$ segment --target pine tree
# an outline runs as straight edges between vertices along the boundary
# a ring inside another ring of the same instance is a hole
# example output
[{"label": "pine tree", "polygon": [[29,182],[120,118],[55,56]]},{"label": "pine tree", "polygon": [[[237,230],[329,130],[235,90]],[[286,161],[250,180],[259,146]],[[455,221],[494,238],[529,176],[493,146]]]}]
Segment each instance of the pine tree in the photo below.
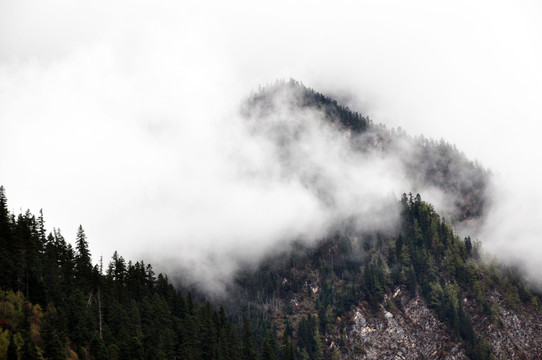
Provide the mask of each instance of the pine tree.
[{"label": "pine tree", "polygon": [[214,359],[216,352],[216,342],[217,344],[216,334],[212,317],[212,311],[211,306],[208,301],[204,306],[201,307],[197,315],[200,326],[199,333],[199,337],[201,340],[200,347],[202,359]]},{"label": "pine tree", "polygon": [[273,331],[271,330],[267,330],[265,336],[264,341],[262,347],[262,353],[261,360],[278,360],[277,351],[277,347],[275,335]]},{"label": "pine tree", "polygon": [[49,305],[41,327],[41,335],[43,342],[44,350],[44,354],[47,359],[54,360],[61,360],[67,358],[63,350],[64,346],[62,339],[65,338],[59,332],[60,322],[57,316],[57,312],[55,308]]},{"label": "pine tree", "polygon": [[295,356],[293,346],[289,336],[285,334],[283,334],[283,338],[281,346],[281,360],[295,360]]},{"label": "pine tree", "polygon": [[5,194],[5,190],[3,186],[0,186],[0,262],[2,265],[2,271],[0,271],[0,287],[6,289],[14,289],[15,287],[14,279],[16,278],[15,271],[15,262],[14,264],[15,255],[13,251],[13,243],[11,231],[11,223],[7,205],[7,200]]},{"label": "pine tree", "polygon": [[[5,193],[5,188],[2,186],[0,186],[0,240],[7,239],[10,235],[10,220],[8,208],[7,203],[7,199]],[[1,242],[0,245],[4,245]]]},{"label": "pine tree", "polygon": [[473,247],[472,241],[470,236],[469,236],[465,238],[465,244],[468,254],[468,255],[472,255],[472,251]]},{"label": "pine tree", "polygon": [[342,360],[342,357],[340,353],[337,348],[334,348],[331,355],[331,360]]},{"label": "pine tree", "polygon": [[247,319],[245,317],[243,320],[242,338],[241,349],[241,360],[256,360],[257,356],[256,347],[254,342],[250,325]]},{"label": "pine tree", "polygon": [[298,327],[297,334],[297,346],[300,351],[305,351],[309,357],[312,355],[311,348],[311,344],[312,338],[308,319],[309,315],[306,317],[302,317]]},{"label": "pine tree", "polygon": [[79,282],[86,286],[90,286],[91,280],[92,270],[91,257],[88,244],[86,235],[81,225],[80,225],[77,232],[75,246],[76,251],[75,260],[75,275]]},{"label": "pine tree", "polygon": [[92,340],[90,348],[90,353],[94,358],[96,360],[107,360],[111,358],[107,348],[104,343],[102,339],[100,338],[99,334],[96,333]]},{"label": "pine tree", "polygon": [[236,360],[240,358],[239,351],[239,344],[237,330],[230,322],[226,326],[226,334],[224,339],[224,343],[225,350],[220,358],[224,360]]},{"label": "pine tree", "polygon": [[9,360],[18,360],[18,355],[17,346],[12,332],[10,336],[10,341],[7,350],[7,355],[6,359]]},{"label": "pine tree", "polygon": [[45,223],[43,213],[43,209],[40,209],[40,214],[37,221],[37,228],[40,241],[42,245],[42,249],[40,250],[43,250],[43,246],[45,245],[46,241],[46,236]]}]

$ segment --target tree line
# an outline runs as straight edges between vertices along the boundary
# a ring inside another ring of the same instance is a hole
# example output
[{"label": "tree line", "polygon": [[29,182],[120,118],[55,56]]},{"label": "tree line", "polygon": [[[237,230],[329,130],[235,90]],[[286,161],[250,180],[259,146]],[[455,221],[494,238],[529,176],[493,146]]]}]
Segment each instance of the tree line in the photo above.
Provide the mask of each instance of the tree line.
[{"label": "tree line", "polygon": [[281,348],[275,333],[269,328],[263,345],[255,341],[250,322],[246,320],[238,324],[231,321],[222,307],[215,307],[200,296],[196,301],[190,293],[174,287],[166,275],[156,274],[149,263],[127,261],[116,251],[105,267],[101,261],[93,265],[85,230],[79,225],[73,247],[56,228],[47,234],[42,210],[37,217],[28,211],[18,215],[9,212],[4,188],[0,186],[0,359],[49,359],[53,360],[68,359],[186,359],[190,360],[211,359],[231,360],[288,359],[291,342],[286,341]]}]

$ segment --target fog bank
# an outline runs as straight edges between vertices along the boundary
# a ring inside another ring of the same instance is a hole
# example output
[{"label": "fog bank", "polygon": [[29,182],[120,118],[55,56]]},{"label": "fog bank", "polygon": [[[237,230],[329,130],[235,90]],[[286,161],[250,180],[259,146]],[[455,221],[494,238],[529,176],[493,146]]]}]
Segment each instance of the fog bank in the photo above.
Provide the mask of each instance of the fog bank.
[{"label": "fog bank", "polygon": [[[540,145],[539,137],[542,114],[542,50],[541,5],[533,1],[489,1],[440,4],[429,1],[404,2],[394,1],[325,4],[321,2],[276,2],[262,5],[241,1],[232,3],[164,2],[151,6],[143,1],[56,1],[8,0],[0,2],[0,183],[6,187],[11,211],[44,209],[48,229],[59,226],[69,241],[81,222],[88,234],[94,261],[102,254],[107,260],[114,250],[131,259],[154,257],[160,263],[162,254],[179,253],[183,263],[205,276],[206,272],[227,274],[238,265],[239,249],[250,259],[257,259],[264,250],[289,236],[310,239],[325,232],[333,222],[351,212],[364,218],[383,209],[372,208],[375,199],[395,197],[401,180],[393,159],[351,155],[340,141],[340,134],[321,126],[320,114],[295,114],[313,120],[315,128],[303,128],[302,142],[292,147],[289,160],[284,162],[275,144],[248,130],[237,113],[240,101],[255,88],[278,78],[294,77],[321,92],[337,96],[350,107],[370,116],[374,121],[438,139],[443,138],[493,170],[498,176],[488,221],[478,237],[498,259],[525,264],[532,278],[540,278],[542,251],[537,234],[542,233]],[[317,189],[330,188],[325,200]]]}]

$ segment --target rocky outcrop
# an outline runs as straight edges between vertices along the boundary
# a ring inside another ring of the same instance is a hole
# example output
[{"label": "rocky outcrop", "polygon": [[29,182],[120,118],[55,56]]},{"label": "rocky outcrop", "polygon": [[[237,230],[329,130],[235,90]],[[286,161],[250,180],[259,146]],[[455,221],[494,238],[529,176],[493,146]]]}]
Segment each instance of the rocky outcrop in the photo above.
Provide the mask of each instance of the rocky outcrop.
[{"label": "rocky outcrop", "polygon": [[[372,311],[366,303],[358,305],[342,320],[346,329],[343,333],[342,346],[336,346],[342,341],[338,336],[327,339],[330,346],[339,348],[343,359],[446,359],[451,360],[468,359],[463,346],[449,334],[445,326],[420,295],[414,296],[398,288],[393,294],[388,294],[377,312]],[[484,337],[496,359],[542,359],[542,314],[533,307],[525,306],[514,308],[507,304],[503,295],[495,290],[487,297],[495,312],[494,316],[483,316],[478,313],[476,301],[463,298],[464,308],[472,318],[474,330],[479,337]]]},{"label": "rocky outcrop", "polygon": [[348,322],[347,333],[348,350],[343,352],[343,359],[447,359],[452,360],[467,359],[463,349],[460,344],[454,342],[436,316],[427,306],[424,300],[419,296],[411,297],[397,289],[394,294],[386,297],[385,303],[398,305],[381,306],[380,312],[375,313],[362,304],[354,309]]},{"label": "rocky outcrop", "polygon": [[464,298],[465,307],[472,315],[474,327],[476,333],[482,334],[486,337],[492,351],[497,359],[542,359],[542,314],[531,306],[517,306],[513,308],[504,300],[504,296],[498,290],[493,290],[488,298],[493,307],[495,314],[493,318],[486,316],[484,317],[477,314],[475,310],[476,306],[476,302]]}]

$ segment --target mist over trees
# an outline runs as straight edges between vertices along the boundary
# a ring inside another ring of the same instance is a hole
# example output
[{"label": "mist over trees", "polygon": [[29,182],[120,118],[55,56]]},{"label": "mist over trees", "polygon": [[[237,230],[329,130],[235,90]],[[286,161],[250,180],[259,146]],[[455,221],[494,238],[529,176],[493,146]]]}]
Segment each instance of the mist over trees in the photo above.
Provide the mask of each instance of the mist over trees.
[{"label": "mist over trees", "polygon": [[[276,82],[249,97],[242,110],[250,129],[258,136],[267,136],[279,151],[279,163],[289,176],[296,176],[329,210],[345,205],[359,208],[363,195],[345,200],[338,182],[322,168],[313,166],[320,157],[311,158],[295,155],[312,163],[304,169],[291,160],[306,131],[314,131],[304,121],[323,121],[323,126],[332,128],[331,139],[343,142],[339,148],[344,157],[369,156],[379,159],[391,156],[397,157],[404,183],[424,193],[435,189],[445,201],[434,206],[419,194],[405,193],[391,207],[380,198],[372,198],[373,206],[358,212],[348,210],[310,241],[292,235],[257,262],[241,266],[223,286],[225,291],[219,296],[202,291],[206,287],[183,283],[183,279],[194,279],[189,272],[171,280],[166,274],[156,274],[151,265],[141,260],[133,262],[115,251],[110,259],[93,259],[85,230],[81,224],[70,240],[58,229],[47,231],[43,211],[36,216],[29,211],[18,214],[9,212],[5,189],[0,186],[0,359],[234,359],[251,360],[350,359],[367,355],[367,349],[349,335],[359,308],[365,308],[375,317],[407,312],[397,295],[419,299],[434,314],[449,344],[455,344],[470,359],[493,359],[498,350],[491,342],[489,328],[503,328],[501,305],[512,311],[537,314],[541,311],[540,298],[510,269],[482,262],[481,243],[468,237],[459,238],[450,224],[481,219],[487,205],[488,172],[447,143],[409,137],[401,130],[389,130],[340,105],[335,101],[292,80]],[[448,343],[440,343],[435,354],[444,355],[451,349]],[[353,177],[357,186],[369,178]],[[448,221],[437,210],[437,206],[445,210]],[[302,114],[294,123],[291,114]],[[512,348],[517,353],[529,350]],[[217,219],[209,218],[209,227]],[[503,302],[495,300],[502,294]]]},{"label": "mist over trees", "polygon": [[[478,304],[477,313],[498,322],[499,313],[485,295],[492,289],[506,289],[506,302],[513,308],[532,306],[540,310],[539,299],[511,272],[488,268],[479,262],[480,244],[468,238],[460,240],[429,204],[422,201],[420,196],[402,195],[403,224],[396,234],[359,234],[343,232],[322,241],[315,249],[302,246],[279,258],[271,257],[255,271],[240,273],[227,298],[221,300],[225,307],[212,305],[201,295],[174,287],[166,275],[154,273],[152,266],[141,261],[131,263],[115,252],[104,269],[103,260],[93,266],[83,226],[78,227],[73,248],[57,229],[45,236],[43,213],[37,218],[28,211],[17,216],[8,212],[5,190],[0,187],[0,230],[2,274],[0,278],[0,322],[1,328],[0,357],[10,359],[15,355],[25,359],[63,359],[72,357],[99,359],[338,359],[346,344],[329,345],[330,335],[345,328],[340,319],[362,300],[377,313],[388,293],[402,289],[413,294],[419,292],[447,328],[451,337],[463,342],[467,355],[473,359],[491,359],[491,350],[484,335],[474,332],[471,317],[463,307],[463,297],[471,298]],[[399,306],[388,298],[387,307]],[[303,302],[302,306],[287,299]]]},{"label": "mist over trees", "polygon": [[43,213],[37,218],[28,211],[17,216],[8,212],[5,190],[0,186],[0,261],[2,268],[0,275],[0,323],[1,327],[0,358],[49,359],[83,358],[104,359],[238,359],[241,343],[235,326],[227,318],[223,308],[215,308],[201,299],[194,300],[191,294],[175,289],[165,274],[155,274],[151,265],[140,261],[133,263],[115,252],[105,269],[102,258],[96,266],[92,264],[86,236],[83,227],[79,226],[75,239],[75,248],[65,240],[59,229],[46,234]]},{"label": "mist over trees", "polygon": [[[293,79],[287,81],[281,80],[261,88],[249,97],[242,108],[242,112],[253,132],[260,133],[272,139],[273,143],[287,150],[288,157],[283,161],[291,161],[291,153],[297,150],[289,144],[303,141],[303,134],[311,131],[309,124],[321,122],[320,131],[338,132],[345,141],[346,155],[353,158],[361,154],[376,156],[380,160],[397,158],[398,162],[390,165],[400,167],[399,173],[389,173],[402,176],[400,186],[402,191],[418,193],[434,201],[440,212],[445,211],[456,221],[482,218],[487,204],[491,173],[479,164],[470,160],[453,145],[441,140],[437,141],[420,136],[411,138],[403,129],[389,129],[381,124],[376,124],[368,118],[339,104],[333,99],[311,89]],[[323,174],[314,175],[306,186],[315,187],[318,182],[313,179]],[[342,182],[336,180],[332,185],[345,186]],[[370,168],[371,164],[359,164]]]}]

